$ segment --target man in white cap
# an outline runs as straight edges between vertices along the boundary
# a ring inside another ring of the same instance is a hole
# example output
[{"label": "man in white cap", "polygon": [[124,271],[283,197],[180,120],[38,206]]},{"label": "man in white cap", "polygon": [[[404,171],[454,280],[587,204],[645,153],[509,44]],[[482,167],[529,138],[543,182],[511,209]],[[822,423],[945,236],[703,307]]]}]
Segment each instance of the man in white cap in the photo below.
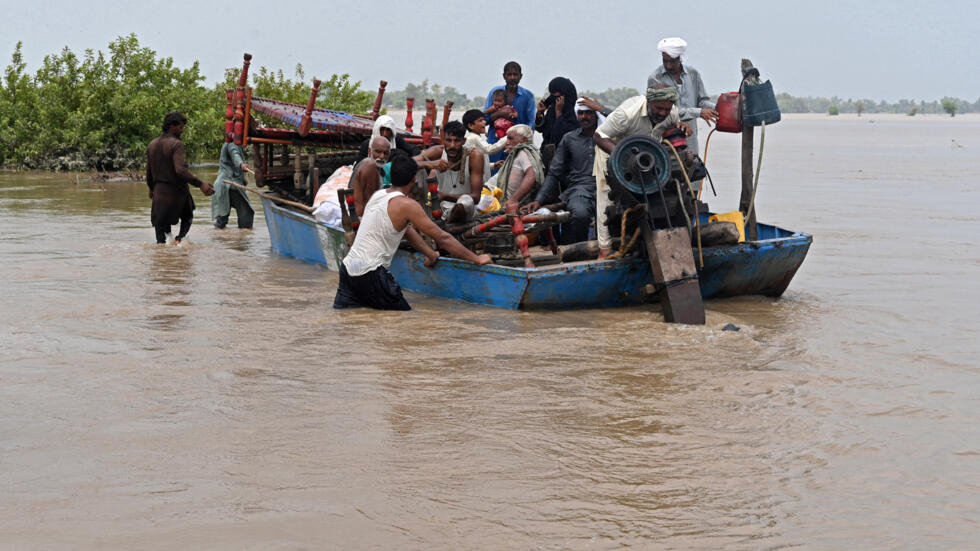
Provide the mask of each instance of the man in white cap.
[{"label": "man in white cap", "polygon": [[647,88],[653,87],[658,82],[675,87],[679,94],[678,108],[680,120],[685,122],[691,127],[692,133],[687,139],[689,151],[699,155],[699,146],[697,138],[697,118],[700,117],[710,124],[717,121],[718,117],[714,102],[710,101],[699,73],[696,69],[684,64],[687,42],[678,37],[663,38],[658,44],[658,49],[662,55],[662,64],[648,78]]}]

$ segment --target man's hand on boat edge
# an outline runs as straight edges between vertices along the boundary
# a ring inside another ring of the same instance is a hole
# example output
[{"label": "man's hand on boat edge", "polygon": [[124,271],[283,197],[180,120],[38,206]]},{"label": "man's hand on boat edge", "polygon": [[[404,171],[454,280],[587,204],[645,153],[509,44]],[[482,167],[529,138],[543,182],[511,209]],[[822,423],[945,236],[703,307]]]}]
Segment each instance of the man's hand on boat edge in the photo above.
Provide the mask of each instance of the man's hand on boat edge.
[{"label": "man's hand on boat edge", "polygon": [[[434,267],[440,258],[439,252],[433,251],[424,253],[425,255],[424,265],[429,268]],[[486,254],[477,255],[477,259],[474,263],[478,265],[492,264],[492,259],[490,255]]]}]

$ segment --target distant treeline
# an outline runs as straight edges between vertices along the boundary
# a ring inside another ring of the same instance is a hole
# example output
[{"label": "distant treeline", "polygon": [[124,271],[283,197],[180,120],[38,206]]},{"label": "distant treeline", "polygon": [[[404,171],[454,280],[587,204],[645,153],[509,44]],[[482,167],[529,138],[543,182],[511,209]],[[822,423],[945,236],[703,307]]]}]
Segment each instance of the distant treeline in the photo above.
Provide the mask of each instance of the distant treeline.
[{"label": "distant treeline", "polygon": [[903,99],[893,103],[889,103],[883,100],[877,102],[871,99],[843,99],[836,96],[830,98],[820,97],[796,97],[785,93],[781,93],[776,96],[781,111],[787,113],[833,113],[835,109],[841,113],[895,113],[911,115],[918,114],[941,114],[950,112],[950,104],[955,105],[955,113],[980,112],[980,98],[975,102],[971,103],[957,98],[945,97],[940,100],[926,101],[917,101],[913,99]]},{"label": "distant treeline", "polygon": [[[146,144],[159,134],[163,116],[169,111],[182,111],[190,120],[183,137],[190,159],[202,160],[215,158],[223,141],[225,90],[236,86],[239,67],[226,69],[224,81],[208,87],[196,61],[190,68],[177,67],[171,57],[158,57],[156,52],[141,45],[133,33],[110,42],[107,52],[87,50],[80,57],[67,48],[45,57],[39,70],[29,73],[23,60],[22,45],[19,41],[0,81],[0,166],[65,170],[132,170],[144,167]],[[882,101],[829,98],[797,98],[784,93],[777,96],[781,109],[788,113],[881,112],[911,114],[980,112],[980,98],[973,103],[953,98],[931,101],[902,100],[893,104]],[[249,84],[256,95],[302,104],[308,100],[312,81],[298,64],[288,79],[282,70],[252,67]],[[483,107],[485,95],[468,96],[454,87],[430,84],[427,78],[417,85],[410,83],[402,90],[386,90],[384,106],[404,109],[406,97],[414,97],[416,109],[423,110],[425,98],[434,98],[439,106],[452,99],[455,111]],[[334,74],[322,81],[316,107],[363,113],[369,112],[376,92],[362,89],[360,81],[352,82],[348,74]],[[611,109],[640,91],[630,88],[616,88],[598,92],[583,90],[580,95],[592,97]]]},{"label": "distant treeline", "polygon": [[[207,88],[197,62],[187,69],[175,66],[172,57],[161,58],[151,49],[142,47],[134,33],[109,43],[108,52],[88,50],[80,57],[67,48],[45,57],[41,66],[33,75],[27,71],[22,52],[22,45],[19,41],[0,82],[0,166],[62,170],[89,170],[112,171],[141,169],[145,164],[145,149],[148,142],[160,134],[163,116],[170,111],[182,111],[190,121],[182,138],[192,160],[216,159],[222,143],[226,102],[225,90],[236,86],[240,68],[226,69],[224,81]],[[285,77],[281,70],[272,71],[263,67],[252,67],[249,83],[256,95],[304,104],[308,101],[312,79],[307,80],[301,66],[296,66],[294,80]],[[349,75],[334,75],[322,82],[317,102],[318,107],[365,113],[371,108],[375,93],[359,90],[360,82],[351,82]]]},{"label": "distant treeline", "polygon": [[[955,113],[980,112],[980,97],[973,103],[956,98],[945,97],[940,100],[927,101],[903,100],[893,103],[868,99],[843,99],[836,96],[830,98],[820,97],[798,97],[785,93],[779,93],[776,98],[782,113],[821,113],[828,114],[834,111],[833,106],[840,113],[853,113],[862,112],[871,113],[934,114],[949,113],[950,102],[955,105]],[[432,85],[427,78],[420,84],[409,83],[403,90],[386,90],[383,105],[390,108],[404,109],[405,99],[412,96],[415,100],[415,109],[422,111],[425,98],[434,99],[440,108],[447,101],[454,101],[454,110],[477,108],[482,109],[486,99],[485,95],[469,96],[452,86],[443,86],[437,83]],[[639,95],[640,91],[633,88],[621,87],[598,92],[585,90],[579,92],[579,96],[587,96],[597,100],[605,107],[614,108],[630,97]],[[539,94],[539,98],[543,98],[545,94]]]}]

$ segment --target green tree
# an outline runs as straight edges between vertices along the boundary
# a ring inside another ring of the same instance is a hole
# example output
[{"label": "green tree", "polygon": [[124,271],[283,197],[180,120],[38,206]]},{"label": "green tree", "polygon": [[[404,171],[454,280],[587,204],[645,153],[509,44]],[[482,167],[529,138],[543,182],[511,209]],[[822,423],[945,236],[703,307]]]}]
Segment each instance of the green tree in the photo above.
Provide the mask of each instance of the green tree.
[{"label": "green tree", "polygon": [[865,108],[865,102],[861,100],[858,100],[854,105],[856,112],[858,117],[860,117]]},{"label": "green tree", "polygon": [[37,92],[32,78],[26,71],[26,64],[23,60],[22,42],[18,41],[11,57],[11,63],[5,68],[3,81],[0,85],[0,163],[18,165],[22,164],[25,153],[24,144],[30,144],[32,136],[36,134],[38,128],[37,109]]},{"label": "green tree", "polygon": [[839,115],[840,111],[838,106],[835,103],[834,105],[830,105],[828,109],[828,113],[830,116],[834,116]]},{"label": "green tree", "polygon": [[956,113],[958,105],[956,101],[949,98],[945,98],[941,100],[942,109],[952,117],[954,117]]}]

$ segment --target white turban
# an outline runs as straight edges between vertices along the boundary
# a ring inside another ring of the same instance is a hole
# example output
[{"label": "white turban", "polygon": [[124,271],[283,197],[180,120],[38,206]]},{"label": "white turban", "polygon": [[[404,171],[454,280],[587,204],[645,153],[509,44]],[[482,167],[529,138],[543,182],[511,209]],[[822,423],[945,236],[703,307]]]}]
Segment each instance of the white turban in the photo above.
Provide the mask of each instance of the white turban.
[{"label": "white turban", "polygon": [[395,139],[394,139],[397,134],[394,119],[388,115],[381,115],[375,120],[372,132],[371,141],[369,141],[369,149],[375,138],[383,137],[380,132],[381,128],[386,128],[390,129],[392,133],[392,137],[389,141],[392,150],[396,149]]},{"label": "white turban", "polygon": [[576,102],[574,110],[576,114],[583,111],[592,111],[596,114],[597,118],[597,125],[602,125],[605,120],[605,116],[598,111],[593,110],[589,108],[584,105],[584,100],[580,98]]},{"label": "white turban", "polygon": [[684,55],[687,47],[687,42],[681,38],[677,37],[663,38],[658,44],[658,50],[673,58],[681,58],[681,61],[685,61]]}]

